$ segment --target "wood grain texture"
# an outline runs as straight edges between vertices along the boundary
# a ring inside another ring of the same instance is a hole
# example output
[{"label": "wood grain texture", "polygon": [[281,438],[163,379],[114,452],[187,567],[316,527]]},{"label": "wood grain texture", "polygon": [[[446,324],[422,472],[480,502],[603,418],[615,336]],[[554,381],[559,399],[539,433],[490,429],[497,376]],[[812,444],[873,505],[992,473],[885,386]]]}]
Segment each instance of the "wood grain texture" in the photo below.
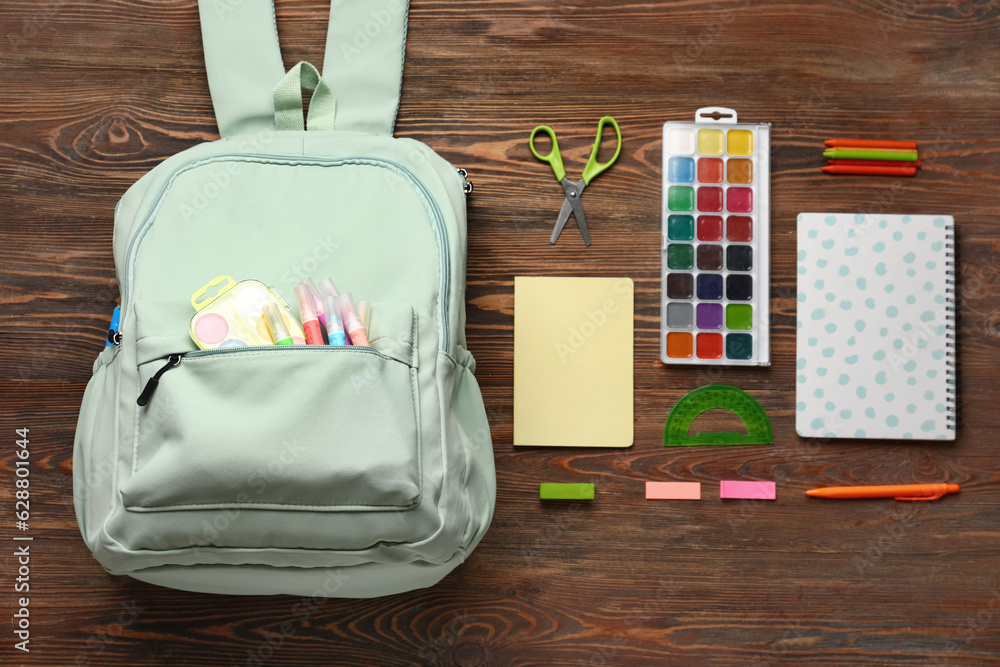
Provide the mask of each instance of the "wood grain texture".
[{"label": "wood grain texture", "polygon": [[[462,666],[731,665],[1000,665],[1000,459],[997,455],[1000,203],[1000,7],[995,0],[720,1],[412,0],[398,135],[423,140],[452,163],[467,168],[476,187],[469,201],[467,332],[491,423],[498,474],[497,510],[491,529],[468,561],[434,589],[361,601],[195,595],[105,574],[80,540],[72,505],[72,443],[79,403],[118,293],[111,253],[113,206],[128,186],[162,159],[216,136],[194,0],[0,0],[0,507],[0,614],[14,611],[14,429],[30,428],[32,458],[31,654],[14,651],[11,632],[0,632],[0,663],[16,665],[457,665]],[[954,214],[960,239],[959,438],[954,444],[803,441],[794,434],[795,215],[808,210]],[[772,123],[772,365],[768,368],[667,368],[658,361],[661,126],[708,105],[733,106],[744,120]],[[623,275],[635,279],[635,445],[626,451],[512,448],[513,284],[514,275]],[[733,383],[758,397],[775,425],[774,447],[663,449],[662,427],[670,407],[689,390],[709,382]],[[562,196],[548,169],[528,153],[526,135],[540,122],[556,127],[571,176],[585,163],[597,118],[614,115],[626,139],[617,165],[588,188],[585,202],[594,245],[585,249],[572,222],[555,247],[547,242]],[[925,167],[914,179],[822,175],[822,140],[834,136],[917,139]],[[819,502],[802,495],[811,485],[939,480],[962,483],[962,493],[931,504]],[[285,63],[322,59],[327,11],[325,0],[278,0],[277,13]],[[717,480],[734,476],[777,481],[778,501],[770,503],[717,501]],[[702,481],[706,498],[697,504],[644,501],[645,480]],[[593,481],[598,489],[594,503],[538,503],[539,481]]]}]

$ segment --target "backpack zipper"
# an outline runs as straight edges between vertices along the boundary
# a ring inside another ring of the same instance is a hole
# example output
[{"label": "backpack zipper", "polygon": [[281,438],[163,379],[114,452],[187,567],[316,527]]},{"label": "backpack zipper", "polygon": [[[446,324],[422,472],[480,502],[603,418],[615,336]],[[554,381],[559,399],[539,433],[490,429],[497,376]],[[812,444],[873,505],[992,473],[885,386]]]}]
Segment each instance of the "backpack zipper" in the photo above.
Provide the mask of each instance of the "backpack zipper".
[{"label": "backpack zipper", "polygon": [[354,353],[371,354],[392,361],[396,361],[369,346],[353,345],[297,345],[289,346],[267,345],[259,346],[242,346],[234,348],[220,348],[199,350],[183,353],[177,353],[169,355],[166,364],[157,370],[147,382],[137,399],[136,404],[141,407],[147,405],[158,385],[161,377],[168,371],[178,367],[185,358],[195,358],[225,355],[237,355],[244,352],[277,351],[287,352],[298,350],[325,350],[338,349]]},{"label": "backpack zipper", "polygon": [[169,356],[167,364],[160,368],[148,381],[136,401],[138,406],[145,406],[148,402],[152,395],[158,385],[160,377],[166,372],[172,368],[179,366],[183,355],[179,354],[173,354]]},{"label": "backpack zipper", "polygon": [[457,168],[456,172],[457,171],[462,180],[463,186],[463,193],[467,196],[473,192],[474,186],[472,182],[468,178],[468,173],[466,169],[462,168]]},{"label": "backpack zipper", "polygon": [[321,158],[306,156],[287,156],[245,153],[231,153],[218,155],[192,163],[177,171],[162,188],[156,200],[137,230],[131,235],[126,256],[126,265],[124,274],[125,284],[121,302],[121,319],[118,331],[119,341],[127,323],[134,280],[134,260],[141,242],[154,220],[155,216],[174,180],[187,171],[214,162],[231,160],[235,158],[250,159],[264,164],[308,162],[338,166],[348,164],[387,165],[408,177],[413,185],[430,209],[435,236],[439,246],[439,263],[441,270],[440,286],[439,347],[441,351],[447,352],[450,344],[449,322],[447,313],[450,290],[450,250],[443,215],[437,203],[421,180],[405,167],[393,161],[379,158],[354,157],[344,158]]}]

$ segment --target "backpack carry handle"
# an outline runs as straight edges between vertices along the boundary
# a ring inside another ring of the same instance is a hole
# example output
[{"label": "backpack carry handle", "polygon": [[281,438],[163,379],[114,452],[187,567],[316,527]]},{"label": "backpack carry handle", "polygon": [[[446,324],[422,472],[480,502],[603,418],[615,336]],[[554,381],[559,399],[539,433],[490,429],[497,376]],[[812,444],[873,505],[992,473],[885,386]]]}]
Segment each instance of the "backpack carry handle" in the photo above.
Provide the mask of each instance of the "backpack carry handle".
[{"label": "backpack carry handle", "polygon": [[[391,136],[398,107],[402,77],[408,7],[408,0],[388,0],[385,4],[351,0],[332,0],[322,78],[336,102],[333,119],[338,130]],[[279,46],[273,1],[198,0],[207,73],[220,134],[224,137],[276,130],[275,92],[286,76]],[[317,88],[310,106],[328,95]],[[310,129],[319,129],[327,123],[316,119]],[[291,78],[302,78],[304,69],[295,74]],[[282,105],[288,104],[287,96],[282,96]]]},{"label": "backpack carry handle", "polygon": [[302,88],[313,90],[308,110],[308,129],[312,131],[335,130],[336,103],[334,96],[329,86],[312,64],[302,61],[293,67],[281,80],[273,91],[274,115],[275,129],[279,131],[292,130],[304,131]]}]

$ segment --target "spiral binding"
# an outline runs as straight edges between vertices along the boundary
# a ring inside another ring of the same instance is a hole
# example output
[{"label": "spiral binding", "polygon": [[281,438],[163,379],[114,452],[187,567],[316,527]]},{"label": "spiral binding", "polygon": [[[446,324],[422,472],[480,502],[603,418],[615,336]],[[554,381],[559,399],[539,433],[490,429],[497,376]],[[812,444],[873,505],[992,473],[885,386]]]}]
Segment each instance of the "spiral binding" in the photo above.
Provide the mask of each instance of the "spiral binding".
[{"label": "spiral binding", "polygon": [[945,317],[947,329],[946,338],[946,397],[945,401],[947,409],[945,417],[948,429],[955,430],[957,423],[957,363],[956,359],[957,351],[956,339],[957,325],[956,290],[956,275],[955,270],[956,264],[957,246],[954,225],[953,223],[946,228],[945,242],[946,272],[946,313]]}]

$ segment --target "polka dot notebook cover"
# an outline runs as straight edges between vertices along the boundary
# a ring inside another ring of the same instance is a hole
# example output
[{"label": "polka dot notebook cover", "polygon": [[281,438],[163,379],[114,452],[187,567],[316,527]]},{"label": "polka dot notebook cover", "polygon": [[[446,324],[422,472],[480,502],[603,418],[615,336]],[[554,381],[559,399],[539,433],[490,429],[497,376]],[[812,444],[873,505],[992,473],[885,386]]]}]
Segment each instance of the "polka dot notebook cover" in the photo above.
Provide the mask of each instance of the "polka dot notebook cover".
[{"label": "polka dot notebook cover", "polygon": [[796,431],[803,437],[814,437],[955,440],[954,234],[952,216],[803,213],[798,216],[798,277]]},{"label": "polka dot notebook cover", "polygon": [[661,361],[673,364],[769,365],[769,359],[769,140],[770,125],[738,123],[735,111],[722,107],[707,107],[696,111],[696,122],[671,121],[664,124],[662,240]]}]

